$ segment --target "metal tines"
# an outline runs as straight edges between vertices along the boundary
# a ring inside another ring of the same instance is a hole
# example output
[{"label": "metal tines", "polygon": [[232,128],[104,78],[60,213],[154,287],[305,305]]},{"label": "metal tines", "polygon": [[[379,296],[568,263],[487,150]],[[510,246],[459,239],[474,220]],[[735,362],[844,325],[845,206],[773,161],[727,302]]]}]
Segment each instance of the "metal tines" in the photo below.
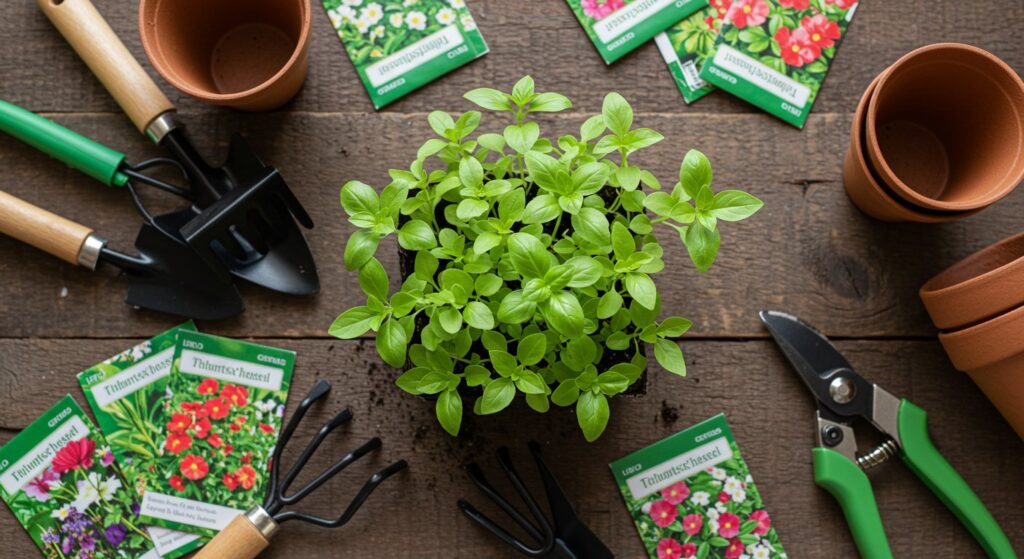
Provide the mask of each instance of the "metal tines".
[{"label": "metal tines", "polygon": [[298,406],[282,434],[273,453],[269,486],[263,508],[278,524],[290,520],[300,520],[324,527],[335,528],[346,524],[378,485],[391,476],[407,467],[406,460],[400,460],[373,474],[362,487],[340,516],[330,519],[296,511],[280,512],[283,507],[296,504],[344,469],[366,454],[381,447],[383,443],[379,437],[375,437],[337,461],[316,477],[290,495],[285,495],[292,483],[327,436],[335,429],[351,419],[352,413],[346,408],[322,426],[281,481],[281,454],[307,411],[315,401],[325,396],[332,387],[328,381],[320,379]]},{"label": "metal tines", "polygon": [[480,467],[474,463],[467,464],[465,468],[470,478],[483,494],[495,503],[532,541],[524,542],[496,524],[465,500],[460,499],[457,504],[467,516],[520,553],[528,557],[570,559],[597,559],[614,558],[613,554],[596,535],[591,532],[578,516],[557,480],[542,458],[540,445],[532,440],[528,446],[537,466],[547,497],[553,520],[549,520],[544,511],[528,490],[512,464],[508,447],[502,447],[497,450],[498,461],[516,492],[526,505],[529,512],[530,520],[523,516],[515,506],[497,492],[486,479]]}]

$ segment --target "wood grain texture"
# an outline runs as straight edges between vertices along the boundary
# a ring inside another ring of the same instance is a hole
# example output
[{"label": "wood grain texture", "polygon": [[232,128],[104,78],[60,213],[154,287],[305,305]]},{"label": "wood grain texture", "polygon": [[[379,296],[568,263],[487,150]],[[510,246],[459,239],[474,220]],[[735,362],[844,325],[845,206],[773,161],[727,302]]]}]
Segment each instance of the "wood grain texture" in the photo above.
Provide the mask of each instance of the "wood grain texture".
[{"label": "wood grain texture", "polygon": [[84,242],[92,233],[91,229],[24,201],[0,190],[0,233],[10,236],[59,258],[75,266],[79,264],[79,253]]},{"label": "wood grain texture", "polygon": [[205,545],[195,554],[194,559],[253,559],[266,549],[270,543],[253,523],[244,516],[239,515],[213,539]]},{"label": "wood grain texture", "polygon": [[88,0],[37,0],[38,7],[44,13],[119,104],[140,131],[144,133],[151,122],[160,115],[175,108],[142,67],[136,58],[130,53],[93,4]]},{"label": "wood grain texture", "polygon": [[[467,416],[462,437],[453,440],[435,424],[432,404],[401,393],[391,384],[398,372],[382,364],[369,341],[268,339],[261,342],[298,351],[291,406],[321,377],[335,384],[321,409],[312,409],[287,456],[293,456],[320,423],[347,405],[355,419],[336,434],[307,472],[310,476],[343,453],[378,433],[384,441],[382,450],[359,462],[308,500],[314,512],[337,515],[371,473],[400,458],[408,459],[410,468],[384,483],[347,527],[332,533],[298,523],[283,524],[264,557],[336,558],[342,549],[345,557],[456,558],[514,558],[459,513],[454,503],[462,496],[488,513],[494,513],[458,466],[477,460],[501,491],[510,491],[493,456],[498,445],[509,445],[518,468],[535,490],[540,491],[525,445],[531,437],[543,443],[545,456],[584,518],[620,558],[639,558],[642,547],[606,464],[611,461],[719,412],[725,412],[790,557],[857,557],[839,507],[827,493],[814,485],[810,450],[814,443],[814,401],[771,342],[686,341],[683,345],[691,375],[685,380],[655,368],[650,372],[647,396],[614,399],[610,426],[597,445],[584,442],[571,412],[558,408],[540,416],[517,401],[509,412],[485,418]],[[837,344],[855,367],[870,380],[926,409],[934,443],[979,495],[1019,550],[1024,547],[1024,513],[1017,490],[1024,482],[1024,446],[967,377],[952,370],[937,342],[889,341],[848,341]],[[83,401],[72,373],[127,347],[134,340],[0,340],[0,441],[4,441],[67,392]],[[979,557],[982,552],[955,519],[901,462],[895,461],[869,473],[896,557]],[[13,556],[30,556],[31,544],[5,508],[0,514],[0,536]]]}]

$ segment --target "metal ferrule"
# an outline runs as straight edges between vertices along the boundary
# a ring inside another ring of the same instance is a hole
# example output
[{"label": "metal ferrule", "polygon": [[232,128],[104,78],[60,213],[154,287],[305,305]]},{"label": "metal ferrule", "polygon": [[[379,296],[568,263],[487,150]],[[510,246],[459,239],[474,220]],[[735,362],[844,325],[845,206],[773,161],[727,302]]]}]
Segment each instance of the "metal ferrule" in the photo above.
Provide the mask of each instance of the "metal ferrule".
[{"label": "metal ferrule", "polygon": [[159,115],[148,125],[145,131],[146,136],[154,143],[157,144],[170,132],[179,126],[174,117],[176,111],[170,110]]},{"label": "metal ferrule", "polygon": [[245,517],[257,528],[260,533],[265,539],[269,540],[273,534],[277,531],[279,525],[267,511],[259,505],[255,505],[245,513]]},{"label": "metal ferrule", "polygon": [[107,240],[100,237],[95,234],[90,234],[83,243],[79,251],[78,258],[78,264],[91,270],[95,270],[98,264],[102,250],[107,245]]}]

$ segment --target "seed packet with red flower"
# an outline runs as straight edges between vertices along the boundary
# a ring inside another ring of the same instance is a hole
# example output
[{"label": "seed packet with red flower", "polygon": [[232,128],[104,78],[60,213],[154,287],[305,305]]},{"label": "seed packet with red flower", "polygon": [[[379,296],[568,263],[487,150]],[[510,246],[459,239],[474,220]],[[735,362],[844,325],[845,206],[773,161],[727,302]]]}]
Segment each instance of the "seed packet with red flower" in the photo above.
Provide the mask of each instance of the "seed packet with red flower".
[{"label": "seed packet with red flower", "polygon": [[606,64],[610,64],[647,42],[657,34],[708,5],[708,0],[566,0]]},{"label": "seed packet with red flower", "polygon": [[164,398],[151,419],[160,432],[155,442],[159,451],[152,465],[156,481],[146,486],[141,505],[143,519],[159,526],[209,536],[215,535],[235,517],[263,500],[271,455],[280,430],[295,360],[295,352],[183,330],[178,333],[171,364],[171,375],[164,391]]},{"label": "seed packet with red flower", "polygon": [[723,415],[719,414],[699,424],[646,447],[610,464],[611,469],[650,559],[671,559],[702,558],[735,559],[742,557],[765,559],[784,559],[786,555],[762,499]]},{"label": "seed packet with red flower", "polygon": [[753,104],[799,128],[803,127],[819,90],[857,8],[859,0],[718,0],[726,9],[722,29],[715,46],[714,55],[701,71],[701,78]]},{"label": "seed packet with red flower", "polygon": [[666,31],[655,36],[655,42],[687,104],[691,103],[716,89],[700,77],[700,70],[714,51],[714,46],[720,30],[724,16],[727,11],[724,7],[729,0],[710,0],[708,6],[670,27]]},{"label": "seed packet with red flower", "polygon": [[[135,498],[141,500],[146,488],[156,483],[159,475],[156,466],[164,451],[160,444],[161,436],[175,425],[154,422],[154,418],[167,398],[166,387],[169,381],[176,339],[179,331],[195,331],[195,325],[190,321],[158,335],[79,373],[78,379],[100,427],[110,442],[110,450],[121,466]],[[163,557],[171,559],[182,556],[201,546],[206,540],[195,534],[186,533],[157,526],[148,526],[148,530],[158,550]]]},{"label": "seed packet with red flower", "polygon": [[160,556],[140,516],[136,496],[125,479],[108,442],[69,394],[0,449],[0,496],[47,558],[85,557],[98,559],[129,558],[156,559]]}]

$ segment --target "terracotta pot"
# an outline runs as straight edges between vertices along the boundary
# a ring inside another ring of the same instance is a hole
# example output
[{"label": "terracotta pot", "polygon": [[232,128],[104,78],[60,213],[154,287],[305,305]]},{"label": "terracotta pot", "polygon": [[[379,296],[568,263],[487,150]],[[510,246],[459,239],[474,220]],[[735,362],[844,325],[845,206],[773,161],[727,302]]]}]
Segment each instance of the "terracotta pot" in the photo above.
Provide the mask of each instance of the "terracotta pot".
[{"label": "terracotta pot", "polygon": [[991,53],[975,47],[954,43],[941,43],[923,47],[908,53],[882,73],[868,105],[865,123],[865,143],[871,164],[884,184],[900,198],[916,206],[933,210],[960,211],[984,208],[1003,198],[1024,179],[1024,83],[1012,68]]},{"label": "terracotta pot", "polygon": [[1024,232],[990,246],[962,260],[932,278],[921,287],[919,294],[935,325],[942,330],[962,328],[996,316],[1024,304]]},{"label": "terracotta pot", "polygon": [[1021,437],[1024,438],[1024,305],[988,321],[955,332],[940,334],[939,338],[955,367],[960,370],[966,371]]},{"label": "terracotta pot", "polygon": [[909,222],[932,223],[951,221],[967,217],[974,212],[943,212],[920,209],[890,194],[880,182],[865,153],[863,141],[864,123],[868,102],[880,79],[878,76],[867,89],[859,102],[852,125],[850,142],[844,161],[844,185],[849,196],[853,202],[860,210],[877,219],[889,222]]},{"label": "terracotta pot", "polygon": [[299,91],[307,75],[311,16],[310,0],[218,0],[197,5],[193,0],[140,0],[140,31],[144,48],[152,64],[165,79],[183,92],[210,103],[250,111],[268,110],[284,104]]}]

